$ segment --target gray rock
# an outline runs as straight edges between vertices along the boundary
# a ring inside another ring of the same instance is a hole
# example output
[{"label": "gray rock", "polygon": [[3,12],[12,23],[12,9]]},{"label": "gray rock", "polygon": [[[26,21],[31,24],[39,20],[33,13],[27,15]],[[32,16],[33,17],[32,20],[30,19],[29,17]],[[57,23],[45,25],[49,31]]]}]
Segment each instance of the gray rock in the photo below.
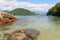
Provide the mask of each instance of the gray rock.
[{"label": "gray rock", "polygon": [[8,40],[35,40],[40,33],[39,31],[32,29],[25,29],[21,30],[18,30],[10,34],[10,37],[9,35]]},{"label": "gray rock", "polygon": [[22,33],[13,33],[9,36],[8,40],[31,40],[31,38],[27,37],[26,34]]},{"label": "gray rock", "polygon": [[24,29],[24,33],[30,38],[33,40],[36,40],[37,36],[40,35],[40,32],[36,30],[32,29]]},{"label": "gray rock", "polygon": [[36,30],[32,29],[24,29],[25,34],[30,37],[36,37],[41,34],[40,33],[40,32]]},{"label": "gray rock", "polygon": [[4,38],[8,38],[10,34],[9,33],[5,33],[3,37]]}]

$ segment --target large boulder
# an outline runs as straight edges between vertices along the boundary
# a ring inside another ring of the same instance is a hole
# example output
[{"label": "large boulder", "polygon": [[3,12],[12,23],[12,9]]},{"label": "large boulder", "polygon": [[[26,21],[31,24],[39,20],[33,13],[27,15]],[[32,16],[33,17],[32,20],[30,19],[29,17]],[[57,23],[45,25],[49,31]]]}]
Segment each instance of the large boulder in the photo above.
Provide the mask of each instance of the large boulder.
[{"label": "large boulder", "polygon": [[39,31],[32,29],[24,29],[22,30],[18,30],[10,34],[10,37],[9,35],[8,40],[36,40],[37,36],[41,33]]},{"label": "large boulder", "polygon": [[17,20],[17,18],[12,15],[12,14],[4,12],[0,12],[0,26],[2,24],[6,24],[11,23]]},{"label": "large boulder", "polygon": [[27,34],[21,33],[13,33],[8,40],[32,40],[30,38],[25,35]]}]

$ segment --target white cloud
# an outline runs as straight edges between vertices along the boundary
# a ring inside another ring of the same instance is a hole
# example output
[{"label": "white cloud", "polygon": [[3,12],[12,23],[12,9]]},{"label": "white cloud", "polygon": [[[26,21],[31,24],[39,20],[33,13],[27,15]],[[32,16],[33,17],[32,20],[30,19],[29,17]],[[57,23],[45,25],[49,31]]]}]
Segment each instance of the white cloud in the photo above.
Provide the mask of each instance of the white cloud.
[{"label": "white cloud", "polygon": [[0,0],[0,10],[12,10],[16,8],[23,8],[34,11],[38,10],[39,11],[46,11],[54,5],[48,4],[36,4],[29,2],[19,2],[16,0],[1,0],[3,1]]}]

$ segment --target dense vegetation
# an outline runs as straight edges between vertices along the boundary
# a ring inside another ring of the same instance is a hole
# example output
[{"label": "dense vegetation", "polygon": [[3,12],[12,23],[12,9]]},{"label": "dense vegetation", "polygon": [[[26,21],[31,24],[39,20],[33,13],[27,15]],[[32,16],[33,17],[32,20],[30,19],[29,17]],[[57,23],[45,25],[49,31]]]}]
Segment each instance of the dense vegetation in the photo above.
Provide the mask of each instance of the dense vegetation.
[{"label": "dense vegetation", "polygon": [[48,15],[56,16],[60,16],[60,3],[57,3],[55,6],[50,9],[49,10],[47,14]]},{"label": "dense vegetation", "polygon": [[25,9],[21,8],[17,8],[9,12],[15,15],[35,15],[35,13]]}]

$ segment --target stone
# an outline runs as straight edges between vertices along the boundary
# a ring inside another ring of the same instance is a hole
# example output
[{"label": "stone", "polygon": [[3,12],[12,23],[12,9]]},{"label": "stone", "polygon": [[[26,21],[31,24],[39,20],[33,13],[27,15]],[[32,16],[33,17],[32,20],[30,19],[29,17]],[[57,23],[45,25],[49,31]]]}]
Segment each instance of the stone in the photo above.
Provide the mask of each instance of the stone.
[{"label": "stone", "polygon": [[8,40],[35,40],[40,33],[39,31],[32,29],[22,29],[24,30],[19,30],[12,32],[8,38]]},{"label": "stone", "polygon": [[36,30],[32,29],[24,29],[24,33],[30,38],[33,40],[36,40],[38,35],[40,35],[40,32]]},{"label": "stone", "polygon": [[30,38],[25,35],[27,34],[21,33],[14,33],[11,35],[10,36],[8,39],[9,40],[32,40]]},{"label": "stone", "polygon": [[8,38],[10,34],[8,33],[4,33],[3,38]]},{"label": "stone", "polygon": [[18,20],[16,17],[9,13],[4,12],[0,12],[0,25],[6,24],[14,22]]},{"label": "stone", "polygon": [[32,29],[24,29],[25,34],[28,35],[28,36],[33,38],[38,36],[39,34],[40,36],[40,32],[36,30]]}]

